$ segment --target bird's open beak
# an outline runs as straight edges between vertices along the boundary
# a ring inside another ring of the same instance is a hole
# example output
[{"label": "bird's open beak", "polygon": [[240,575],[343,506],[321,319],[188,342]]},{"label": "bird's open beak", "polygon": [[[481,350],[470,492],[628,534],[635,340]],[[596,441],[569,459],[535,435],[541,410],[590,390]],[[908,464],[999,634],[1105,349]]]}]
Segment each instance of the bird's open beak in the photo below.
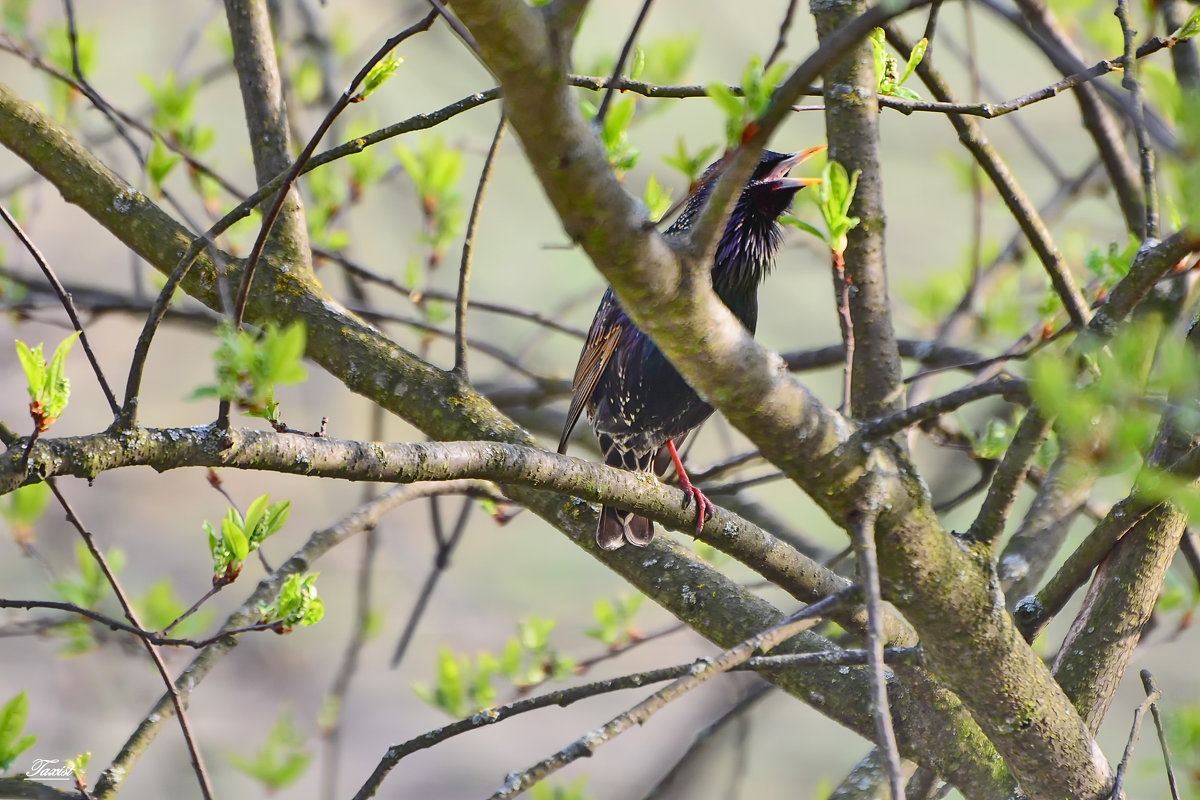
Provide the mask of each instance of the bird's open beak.
[{"label": "bird's open beak", "polygon": [[811,147],[798,152],[780,162],[765,178],[763,182],[774,182],[774,188],[781,189],[797,189],[822,183],[819,177],[811,177],[793,178],[788,176],[788,172],[795,166],[826,150],[827,146],[822,144]]}]

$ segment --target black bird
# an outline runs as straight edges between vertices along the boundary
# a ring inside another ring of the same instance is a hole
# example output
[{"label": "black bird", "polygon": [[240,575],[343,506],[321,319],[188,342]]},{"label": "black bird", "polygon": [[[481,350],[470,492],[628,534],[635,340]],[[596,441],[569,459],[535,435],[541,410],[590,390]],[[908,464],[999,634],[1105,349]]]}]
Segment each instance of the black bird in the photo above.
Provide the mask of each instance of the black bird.
[{"label": "black bird", "polygon": [[[632,471],[650,471],[658,460],[664,473],[666,462],[658,457],[665,448],[678,474],[681,488],[698,502],[697,533],[713,508],[709,500],[689,479],[676,451],[685,436],[708,418],[713,410],[683,379],[651,339],[634,325],[610,287],[601,301],[584,346],[573,380],[573,395],[558,451],[564,453],[569,435],[585,407],[607,464]],[[752,334],[757,326],[757,289],[771,269],[783,235],[777,218],[788,209],[796,192],[820,179],[786,177],[792,167],[826,148],[822,145],[792,155],[765,151],[737,202],[717,247],[710,278],[717,295]],[[614,550],[628,542],[641,548],[649,544],[655,532],[650,519],[605,505],[599,517],[595,540],[602,549]],[[722,162],[710,164],[679,216],[663,235],[680,238],[689,232],[712,190]]]}]

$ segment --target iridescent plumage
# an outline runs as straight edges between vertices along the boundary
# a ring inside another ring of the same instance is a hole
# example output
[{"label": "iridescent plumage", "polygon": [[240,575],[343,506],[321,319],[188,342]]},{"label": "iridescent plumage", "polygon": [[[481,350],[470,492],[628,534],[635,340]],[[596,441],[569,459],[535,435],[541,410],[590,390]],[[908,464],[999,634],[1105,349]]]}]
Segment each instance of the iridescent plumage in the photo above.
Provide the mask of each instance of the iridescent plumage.
[{"label": "iridescent plumage", "polygon": [[[586,409],[607,464],[632,471],[650,471],[661,448],[672,448],[710,416],[713,410],[684,380],[650,338],[638,329],[622,308],[611,287],[603,297],[592,324],[575,373],[572,401],[558,450],[564,453],[568,438],[581,412]],[[766,151],[738,200],[718,244],[711,275],[716,294],[752,334],[757,327],[757,289],[771,269],[783,236],[778,219],[786,211],[797,191],[815,180],[787,178],[788,170],[823,147],[793,155]],[[628,543],[644,547],[653,539],[653,524],[645,517],[605,505],[598,520],[597,543],[608,551]],[[707,169],[685,207],[663,236],[686,237],[705,203],[722,163],[716,162]],[[707,500],[681,473],[681,485],[691,490],[699,505],[698,529],[703,523]]]}]

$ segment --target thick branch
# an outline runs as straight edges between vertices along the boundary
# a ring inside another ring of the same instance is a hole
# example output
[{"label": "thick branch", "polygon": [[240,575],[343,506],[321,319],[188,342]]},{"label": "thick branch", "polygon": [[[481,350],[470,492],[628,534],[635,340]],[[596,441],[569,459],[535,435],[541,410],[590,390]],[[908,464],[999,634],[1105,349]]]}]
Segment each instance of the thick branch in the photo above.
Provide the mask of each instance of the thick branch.
[{"label": "thick branch", "polygon": [[[749,337],[703,281],[688,281],[678,261],[630,215],[630,201],[617,187],[594,137],[565,98],[565,82],[559,65],[550,58],[540,17],[525,4],[508,0],[476,0],[455,4],[463,20],[476,36],[483,57],[501,81],[512,124],[562,221],[617,290],[627,310],[695,387],[843,526],[857,499],[852,490],[866,465],[884,476],[878,534],[886,594],[913,620],[930,652],[934,671],[960,694],[1029,792],[1051,796],[1099,797],[1109,782],[1109,771],[1081,720],[1041,662],[1024,643],[991,593],[986,567],[947,535],[928,506],[928,497],[909,467],[881,448],[849,456],[840,464],[820,460],[845,436],[841,420],[779,369],[780,362]],[[833,59],[851,42],[861,21],[879,24],[889,15],[879,6],[846,26],[822,46],[822,57]],[[807,86],[812,79],[803,66],[793,73],[760,123],[770,131],[795,81]],[[720,182],[737,181],[736,169],[730,168]],[[604,203],[609,193],[620,195],[615,206]]]},{"label": "thick branch", "polygon": [[[872,420],[902,408],[904,399],[901,381],[900,359],[890,310],[884,242],[883,178],[879,158],[879,108],[874,88],[877,82],[871,45],[863,41],[847,51],[844,58],[826,70],[824,77],[825,121],[829,147],[828,158],[843,165],[849,174],[858,174],[857,189],[848,213],[861,221],[848,233],[844,276],[834,275],[835,293],[842,279],[849,282],[854,289],[848,293],[852,330],[843,334],[852,335],[855,346],[851,366],[850,414],[857,420]],[[851,2],[816,0],[809,5],[814,15],[819,39],[823,42],[868,8],[866,0]]]},{"label": "thick branch", "polygon": [[[885,590],[905,601],[937,662],[937,671],[956,687],[1029,784],[1055,796],[1089,796],[1108,776],[1080,722],[1030,651],[1022,644],[987,591],[981,565],[944,534],[918,485],[891,485],[879,523],[881,554],[897,547],[912,565],[884,571]],[[778,369],[780,362],[750,340],[706,287],[706,292],[658,316],[665,331],[676,318],[693,320],[690,343],[675,330],[675,352],[689,379],[700,375],[703,390],[837,519],[843,519],[851,504],[847,491],[867,458],[894,482],[909,474],[876,449],[826,472],[816,459],[845,437],[844,424]],[[530,438],[465,384],[417,359],[343,311],[315,285],[266,261],[248,316],[258,321],[304,318],[309,326],[309,355],[348,386],[396,412],[430,436],[528,443]],[[47,120],[7,92],[0,89],[0,140],[34,165],[62,191],[160,269],[170,270],[191,239],[176,223],[116,177]],[[768,625],[768,610],[710,569],[662,544],[647,552],[601,555],[592,547],[592,515],[545,492],[513,488],[513,496],[566,533],[575,542],[708,637],[727,646]],[[916,750],[944,776],[974,796],[997,796],[1009,779],[994,772],[993,752],[955,699],[943,690],[916,717],[956,715],[924,729],[914,745],[904,724],[909,714],[897,701],[898,732],[906,755]],[[626,226],[587,228],[596,261],[610,277],[622,275],[631,287],[643,273],[651,277],[643,301],[662,288],[654,271],[661,260],[620,260],[645,253],[622,234]],[[574,186],[567,208],[583,207],[581,217],[616,223],[629,198],[610,208],[587,180]],[[476,31],[485,54],[494,46],[506,58],[521,58],[526,29],[513,30],[509,22]],[[594,147],[545,122],[561,110],[539,106],[538,126],[565,147],[566,172],[587,177],[570,166],[576,144],[585,152]],[[869,721],[829,707],[845,698],[810,685],[791,684],[788,688],[839,719]],[[529,84],[522,76],[505,88],[509,109],[544,97],[540,69]],[[184,287],[210,305],[216,304],[211,264],[203,261]],[[525,139],[534,138],[527,115],[524,130],[513,115],[514,126]],[[521,3],[504,6],[519,18],[533,10]],[[556,161],[534,162],[557,181]],[[456,6],[469,25],[470,2]],[[666,255],[666,247],[650,246],[652,254]],[[997,699],[996,686],[1012,687]],[[989,666],[976,671],[977,655]],[[978,655],[969,643],[982,641]]]},{"label": "thick branch", "polygon": [[[266,0],[225,0],[225,7],[234,50],[234,66],[238,76],[257,181],[261,185],[291,165],[292,157],[287,114]],[[307,227],[302,200],[296,188],[291,186],[272,234],[272,245],[278,256],[295,267],[311,273],[312,267]]]}]

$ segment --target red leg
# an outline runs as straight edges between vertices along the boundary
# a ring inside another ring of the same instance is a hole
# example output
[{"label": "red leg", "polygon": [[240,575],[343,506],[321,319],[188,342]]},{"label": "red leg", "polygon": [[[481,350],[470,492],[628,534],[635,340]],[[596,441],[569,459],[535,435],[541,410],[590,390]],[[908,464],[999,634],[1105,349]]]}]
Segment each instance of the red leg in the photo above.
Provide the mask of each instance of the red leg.
[{"label": "red leg", "polygon": [[[698,508],[696,526],[696,536],[700,533],[707,518],[714,513],[715,509],[713,504],[699,488],[692,484],[675,447],[673,440],[669,439],[666,443],[676,472],[679,478],[680,488],[690,496],[696,500]],[[688,501],[685,500],[685,508]]]}]

